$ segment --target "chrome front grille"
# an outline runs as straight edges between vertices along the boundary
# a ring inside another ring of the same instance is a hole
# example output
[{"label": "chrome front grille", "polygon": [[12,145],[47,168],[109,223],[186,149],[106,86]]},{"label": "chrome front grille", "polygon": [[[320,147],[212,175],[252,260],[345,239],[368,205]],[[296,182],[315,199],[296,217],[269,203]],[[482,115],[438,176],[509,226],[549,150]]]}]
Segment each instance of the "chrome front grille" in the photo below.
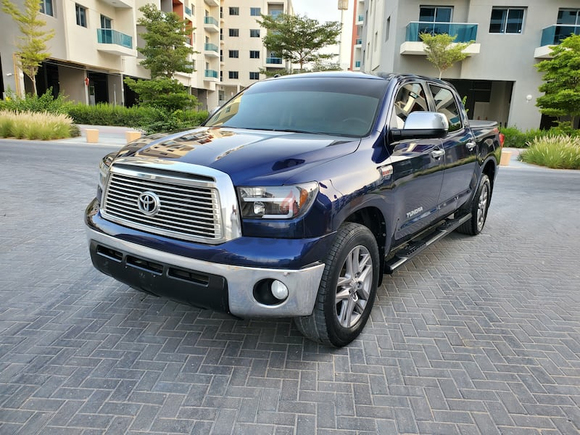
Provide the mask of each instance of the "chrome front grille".
[{"label": "chrome front grille", "polygon": [[116,168],[112,166],[101,210],[104,218],[127,226],[148,232],[185,240],[213,243],[221,241],[224,235],[223,231],[218,190],[213,182],[203,178],[197,179],[189,174],[185,177],[164,173],[135,171],[124,168]]}]

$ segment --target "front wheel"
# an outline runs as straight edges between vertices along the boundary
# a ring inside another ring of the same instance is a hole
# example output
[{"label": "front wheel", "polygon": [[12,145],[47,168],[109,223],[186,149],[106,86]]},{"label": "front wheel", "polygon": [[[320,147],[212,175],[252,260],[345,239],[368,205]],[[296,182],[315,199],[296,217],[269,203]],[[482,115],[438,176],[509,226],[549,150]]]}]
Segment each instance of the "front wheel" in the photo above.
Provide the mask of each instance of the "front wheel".
[{"label": "front wheel", "polygon": [[478,235],[483,229],[486,221],[488,209],[491,198],[491,184],[488,176],[483,173],[476,193],[470,205],[470,211],[472,215],[471,219],[460,226],[457,230],[458,232],[470,235]]},{"label": "front wheel", "polygon": [[310,316],[295,318],[295,323],[300,331],[311,340],[331,346],[340,347],[347,345],[359,335],[364,327],[370,315],[377,290],[379,274],[379,253],[376,240],[370,230],[363,225],[352,223],[346,223],[340,227],[335,241],[328,255],[313,312]]}]

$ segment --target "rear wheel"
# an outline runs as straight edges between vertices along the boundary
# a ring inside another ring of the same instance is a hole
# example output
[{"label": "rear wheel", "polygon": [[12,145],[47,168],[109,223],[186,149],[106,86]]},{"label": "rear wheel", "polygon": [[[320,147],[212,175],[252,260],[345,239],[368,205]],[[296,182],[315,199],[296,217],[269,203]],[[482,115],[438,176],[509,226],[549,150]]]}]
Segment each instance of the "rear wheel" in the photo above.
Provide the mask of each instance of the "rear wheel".
[{"label": "rear wheel", "polygon": [[480,181],[477,191],[471,202],[469,210],[472,215],[471,219],[460,226],[457,230],[458,232],[470,235],[477,235],[482,231],[485,225],[489,205],[491,197],[491,186],[489,178],[487,175],[483,174]]},{"label": "rear wheel", "polygon": [[314,341],[328,345],[338,347],[347,345],[359,335],[366,323],[371,312],[377,290],[379,269],[379,253],[376,241],[369,229],[362,225],[351,223],[347,223],[340,227],[335,241],[326,260],[326,264],[320,285],[316,302],[313,312],[310,316],[295,318],[295,322],[298,328],[305,336]]}]

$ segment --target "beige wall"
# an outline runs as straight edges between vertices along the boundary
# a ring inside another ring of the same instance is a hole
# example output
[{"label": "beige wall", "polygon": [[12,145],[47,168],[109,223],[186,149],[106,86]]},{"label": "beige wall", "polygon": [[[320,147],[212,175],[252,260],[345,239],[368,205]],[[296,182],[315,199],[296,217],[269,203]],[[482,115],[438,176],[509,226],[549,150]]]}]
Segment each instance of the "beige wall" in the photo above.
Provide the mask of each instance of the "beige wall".
[{"label": "beige wall", "polygon": [[[427,2],[416,0],[366,0],[365,5],[365,12],[368,16],[364,29],[363,47],[364,51],[363,70],[369,72],[395,72],[437,76],[438,72],[423,56],[413,55],[401,55],[399,49],[405,40],[406,26],[412,21],[419,21],[419,6],[453,6],[453,22],[479,23],[476,43],[480,43],[480,52],[444,72],[444,78],[453,79],[466,79],[514,82],[513,93],[509,95],[497,89],[492,90],[492,97],[502,98],[501,102],[494,102],[489,109],[495,119],[508,121],[510,125],[515,125],[524,130],[539,127],[541,115],[535,104],[536,98],[541,95],[538,89],[543,80],[534,65],[539,61],[534,58],[534,50],[540,46],[542,29],[556,23],[558,8],[580,8],[580,2],[576,0],[559,0],[555,1],[535,0],[526,0],[515,3],[510,0],[433,0]],[[489,25],[492,8],[497,6],[516,7],[526,7],[523,30],[522,34],[499,34],[489,33]],[[391,34],[387,41],[384,33],[384,22],[391,17]],[[506,117],[506,104],[511,100],[509,112]],[[533,96],[531,102],[525,98],[529,95]]]}]

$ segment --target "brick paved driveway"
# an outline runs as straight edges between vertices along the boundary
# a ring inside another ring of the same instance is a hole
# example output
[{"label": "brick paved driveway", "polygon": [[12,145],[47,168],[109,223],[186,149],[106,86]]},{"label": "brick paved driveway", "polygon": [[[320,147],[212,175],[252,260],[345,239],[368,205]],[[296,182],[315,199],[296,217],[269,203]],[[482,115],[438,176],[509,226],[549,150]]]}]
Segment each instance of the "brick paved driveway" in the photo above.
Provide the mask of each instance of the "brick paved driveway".
[{"label": "brick paved driveway", "polygon": [[95,191],[98,159],[109,150],[104,147],[0,142],[0,434],[192,433],[197,434],[388,434],[395,433],[456,434],[573,434],[580,428],[580,172],[558,172],[521,166],[502,168],[485,233],[475,238],[455,234],[439,242],[385,281],[365,333],[349,347],[333,351],[304,340],[289,321],[240,321],[138,293],[93,270],[89,260],[82,221],[83,210]]}]

